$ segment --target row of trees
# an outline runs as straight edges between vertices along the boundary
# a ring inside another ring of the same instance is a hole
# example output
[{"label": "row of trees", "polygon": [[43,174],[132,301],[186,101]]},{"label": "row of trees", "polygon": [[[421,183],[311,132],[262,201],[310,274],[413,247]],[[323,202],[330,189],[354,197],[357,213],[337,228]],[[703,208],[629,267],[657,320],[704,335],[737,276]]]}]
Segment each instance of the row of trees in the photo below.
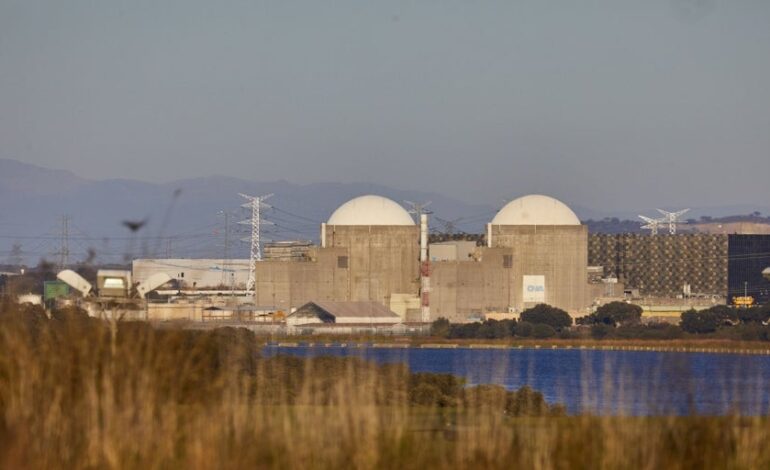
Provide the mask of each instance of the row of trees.
[{"label": "row of trees", "polygon": [[440,318],[432,324],[432,334],[439,337],[454,339],[474,338],[485,339],[501,339],[513,337],[521,337],[548,338],[567,333],[569,328],[572,324],[572,318],[566,311],[544,304],[540,304],[521,313],[520,321],[512,320],[487,320],[481,323],[451,324],[446,318]]},{"label": "row of trees", "polygon": [[770,319],[770,304],[749,308],[734,308],[722,305],[712,307],[708,309],[698,311],[692,310],[683,313],[680,326],[685,332],[696,334],[708,334],[738,326],[744,325],[754,326],[765,325]]},{"label": "row of trees", "polygon": [[749,340],[770,340],[770,305],[745,309],[740,309],[722,305],[699,311],[691,310],[683,313],[679,325],[663,323],[641,324],[642,310],[640,306],[623,302],[611,302],[600,307],[592,314],[576,319],[576,325],[587,328],[572,329],[572,318],[563,310],[544,304],[538,305],[522,312],[520,320],[487,320],[481,323],[451,324],[447,319],[441,318],[433,322],[432,335],[452,339],[502,339],[515,337],[544,339],[558,336],[562,338],[582,337],[588,335],[595,339],[611,338],[626,339],[653,339],[657,340],[682,338],[685,334],[702,335],[710,334],[718,337]]}]

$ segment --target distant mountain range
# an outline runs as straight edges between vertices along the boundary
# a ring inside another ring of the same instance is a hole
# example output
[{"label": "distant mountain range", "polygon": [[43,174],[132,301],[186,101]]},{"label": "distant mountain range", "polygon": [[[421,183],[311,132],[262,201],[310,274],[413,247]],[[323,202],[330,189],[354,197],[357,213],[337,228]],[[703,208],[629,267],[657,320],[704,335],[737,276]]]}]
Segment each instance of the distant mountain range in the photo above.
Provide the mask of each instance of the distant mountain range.
[{"label": "distant mountain range", "polygon": [[[365,183],[318,183],[302,185],[284,181],[258,182],[223,176],[214,176],[180,180],[167,183],[152,183],[127,179],[94,180],[83,178],[69,171],[49,169],[13,160],[0,159],[0,264],[21,256],[28,265],[42,258],[57,260],[61,255],[63,229],[62,216],[68,216],[69,257],[72,262],[84,259],[90,251],[97,262],[115,262],[134,256],[223,257],[225,237],[223,210],[232,212],[231,222],[247,217],[238,193],[257,195],[274,193],[268,202],[274,207],[265,211],[265,218],[275,224],[265,228],[264,238],[277,240],[298,239],[317,240],[320,226],[337,206],[356,196],[371,193],[388,197],[396,201],[432,202],[429,208],[433,211],[432,229],[443,230],[439,218],[453,223],[457,231],[481,233],[498,208],[489,205],[471,204],[436,193],[406,190]],[[693,209],[687,216],[748,214],[763,208],[735,206],[730,208]],[[237,240],[247,236],[247,227],[232,223],[230,236],[230,256],[246,256],[246,247]],[[611,214],[571,205],[581,219],[601,220],[610,217],[635,219],[636,213]],[[124,221],[147,222],[134,234],[124,225]]]},{"label": "distant mountain range", "polygon": [[[212,176],[158,184],[126,179],[92,180],[82,178],[69,171],[48,169],[12,160],[0,159],[0,264],[19,254],[12,246],[20,243],[25,262],[34,263],[41,258],[55,260],[59,258],[62,244],[63,216],[68,216],[70,260],[82,260],[91,248],[99,261],[118,261],[130,256],[223,257],[225,237],[223,210],[231,212],[230,256],[246,256],[246,247],[237,240],[248,236],[248,227],[234,223],[248,216],[240,206],[244,201],[237,193],[254,195],[275,194],[268,202],[274,208],[265,210],[265,219],[275,224],[265,227],[263,238],[276,240],[297,239],[318,240],[321,222],[326,220],[334,209],[351,198],[364,194],[378,194],[400,202],[407,200],[418,202],[433,201],[429,208],[440,218],[454,222],[458,231],[479,232],[497,211],[491,206],[470,204],[435,193],[404,190],[366,183],[321,183],[301,185],[283,181],[257,182],[222,176]],[[146,225],[133,234],[122,222],[147,220]]]}]

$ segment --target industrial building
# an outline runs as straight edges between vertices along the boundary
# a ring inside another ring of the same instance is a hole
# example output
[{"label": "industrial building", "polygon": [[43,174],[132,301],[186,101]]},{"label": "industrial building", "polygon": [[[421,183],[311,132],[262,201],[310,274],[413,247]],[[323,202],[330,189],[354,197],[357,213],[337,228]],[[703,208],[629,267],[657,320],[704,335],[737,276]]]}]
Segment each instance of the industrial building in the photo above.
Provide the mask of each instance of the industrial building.
[{"label": "industrial building", "polygon": [[361,325],[365,326],[378,325],[387,325],[391,326],[401,322],[400,317],[380,303],[370,301],[366,302],[310,302],[300,307],[286,318],[287,326],[303,326],[325,324]]},{"label": "industrial building", "polygon": [[594,234],[589,237],[589,264],[603,267],[605,277],[614,277],[629,290],[637,291],[639,296],[671,298],[685,296],[714,298],[721,302],[732,303],[735,296],[751,296],[757,304],[770,301],[770,283],[761,274],[770,264],[770,235],[756,234],[700,234],[661,235],[653,236],[637,234]]},{"label": "industrial building", "polygon": [[587,228],[582,224],[572,210],[556,199],[540,195],[528,195],[510,202],[502,208],[487,226],[487,247],[479,247],[470,261],[436,261],[431,264],[431,317],[447,317],[454,321],[465,321],[493,313],[508,312],[519,312],[538,303],[548,303],[578,315],[590,306],[587,293],[588,287]]},{"label": "industrial building", "polygon": [[[553,198],[539,195],[526,196],[510,202],[488,223],[487,246],[476,246],[476,242],[460,241],[438,243],[427,246],[427,216],[423,214],[419,226],[405,209],[394,201],[376,195],[365,195],[351,200],[340,206],[320,228],[320,246],[288,243],[274,246],[274,255],[255,263],[253,301],[257,305],[271,306],[277,311],[290,312],[310,302],[377,302],[399,315],[402,321],[428,321],[442,316],[455,321],[468,321],[487,314],[517,312],[542,302],[560,307],[576,315],[584,313],[590,305],[588,279],[587,230],[567,206]],[[189,289],[244,290],[249,274],[249,260],[134,260],[134,279],[140,281],[160,271],[176,280],[179,288]]]},{"label": "industrial building", "polygon": [[[263,318],[271,312],[299,321],[309,314],[326,327],[340,322],[328,322],[319,316],[326,306],[337,309],[379,304],[393,323],[428,322],[441,316],[459,322],[516,314],[539,303],[551,304],[577,316],[586,314],[598,301],[621,297],[659,297],[661,302],[690,296],[714,302],[728,300],[735,296],[753,296],[758,303],[770,300],[770,283],[761,272],[770,265],[770,235],[681,234],[677,235],[591,235],[570,208],[552,197],[530,194],[507,203],[486,226],[486,233],[476,241],[462,240],[428,243],[428,214],[419,213],[419,225],[401,205],[382,196],[364,195],[340,205],[320,227],[320,245],[304,241],[266,244],[262,259],[137,259],[122,283],[115,272],[102,272],[96,284],[100,296],[144,298],[150,287],[171,280],[157,292],[167,302],[147,306],[147,318],[184,318],[202,321],[206,318]],[[187,315],[190,305],[195,305],[195,315]],[[304,313],[292,316],[301,307]],[[73,278],[71,286],[81,281]]]}]

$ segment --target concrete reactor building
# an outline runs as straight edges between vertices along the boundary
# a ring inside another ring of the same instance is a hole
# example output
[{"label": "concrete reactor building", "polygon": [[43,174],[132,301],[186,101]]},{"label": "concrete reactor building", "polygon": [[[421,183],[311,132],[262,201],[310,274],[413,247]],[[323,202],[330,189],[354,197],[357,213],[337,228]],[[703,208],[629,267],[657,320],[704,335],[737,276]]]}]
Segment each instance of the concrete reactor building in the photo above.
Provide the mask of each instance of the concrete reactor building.
[{"label": "concrete reactor building", "polygon": [[587,249],[587,229],[568,206],[553,198],[540,195],[530,195],[513,200],[503,207],[487,226],[487,247],[478,247],[475,256],[453,261],[436,261],[432,265],[431,317],[436,318],[442,316],[454,321],[465,321],[491,313],[515,313],[540,303],[547,303],[576,314],[588,308]]}]

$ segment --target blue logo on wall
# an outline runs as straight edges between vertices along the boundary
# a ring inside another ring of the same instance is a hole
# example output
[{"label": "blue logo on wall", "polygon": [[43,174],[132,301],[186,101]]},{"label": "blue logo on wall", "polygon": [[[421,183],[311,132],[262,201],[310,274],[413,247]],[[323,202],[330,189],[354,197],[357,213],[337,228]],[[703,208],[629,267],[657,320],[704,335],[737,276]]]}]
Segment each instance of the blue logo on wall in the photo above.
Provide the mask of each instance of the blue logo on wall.
[{"label": "blue logo on wall", "polygon": [[528,286],[527,287],[527,291],[530,292],[544,292],[544,286],[538,285],[530,285]]}]

